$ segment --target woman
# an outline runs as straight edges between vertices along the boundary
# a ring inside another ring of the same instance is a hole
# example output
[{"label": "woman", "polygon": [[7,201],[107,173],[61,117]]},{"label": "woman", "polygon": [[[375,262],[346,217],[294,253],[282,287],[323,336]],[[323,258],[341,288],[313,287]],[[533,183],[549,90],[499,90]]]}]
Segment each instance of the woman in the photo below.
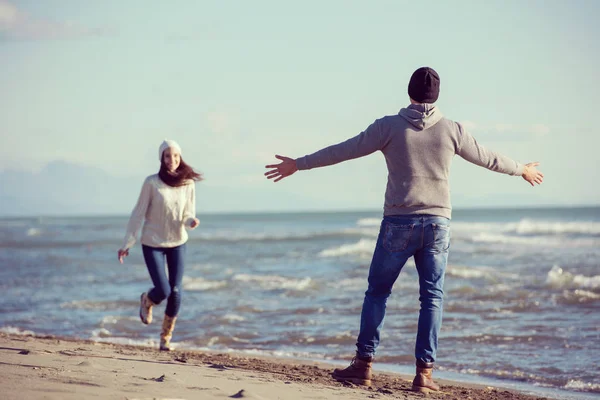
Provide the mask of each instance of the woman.
[{"label": "woman", "polygon": [[[144,259],[154,286],[147,292],[142,293],[139,316],[144,324],[150,324],[152,320],[152,307],[167,299],[167,304],[160,337],[160,351],[171,351],[170,342],[181,303],[182,281],[184,270],[184,259],[188,235],[185,228],[194,229],[199,225],[199,221],[195,216],[195,182],[202,180],[202,176],[182,160],[180,147],[174,140],[164,140],[159,149],[159,157],[161,164],[159,172],[146,178],[142,187],[139,198],[128,223],[124,246],[118,250],[118,258],[121,263],[135,242],[137,234],[143,222],[141,241]],[[165,269],[165,258],[168,270],[168,278]]]}]

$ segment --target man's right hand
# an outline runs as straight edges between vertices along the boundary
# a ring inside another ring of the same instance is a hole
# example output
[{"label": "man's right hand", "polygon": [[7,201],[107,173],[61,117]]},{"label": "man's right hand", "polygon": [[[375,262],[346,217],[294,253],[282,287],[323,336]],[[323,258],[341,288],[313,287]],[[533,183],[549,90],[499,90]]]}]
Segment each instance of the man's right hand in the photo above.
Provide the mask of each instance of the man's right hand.
[{"label": "man's right hand", "polygon": [[121,264],[123,264],[124,257],[128,256],[129,252],[128,249],[122,250],[124,249],[119,249],[118,252],[118,259]]},{"label": "man's right hand", "polygon": [[536,184],[540,185],[543,181],[544,176],[542,172],[538,171],[536,167],[541,163],[538,162],[534,162],[526,164],[522,175],[523,179],[529,183],[533,186]]},{"label": "man's right hand", "polygon": [[279,155],[275,155],[276,158],[283,162],[276,164],[267,165],[266,168],[274,168],[268,171],[264,174],[268,179],[274,179],[274,182],[277,182],[284,178],[293,174],[298,171],[296,160],[291,158]]}]

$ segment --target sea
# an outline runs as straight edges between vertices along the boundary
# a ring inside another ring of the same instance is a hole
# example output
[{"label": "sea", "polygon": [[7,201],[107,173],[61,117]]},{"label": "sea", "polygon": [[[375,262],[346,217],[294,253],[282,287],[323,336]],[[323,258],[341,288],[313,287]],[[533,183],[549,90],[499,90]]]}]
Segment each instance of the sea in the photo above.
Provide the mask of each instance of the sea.
[{"label": "sea", "polygon": [[[570,208],[480,209],[454,210],[451,225],[451,245],[445,285],[445,307],[435,372],[435,377],[515,389],[556,399],[600,399],[600,207]],[[381,211],[365,211],[223,214],[198,214],[202,224],[189,235],[181,309],[173,340],[175,348],[322,361],[343,366],[353,357],[370,262],[382,217]],[[53,335],[107,342],[157,347],[164,304],[155,307],[155,323],[143,326],[138,315],[140,294],[152,285],[138,243],[122,265],[117,258],[129,216],[73,217],[0,218],[0,331],[20,335]],[[388,303],[386,318],[374,371],[414,374],[414,347],[419,306],[417,273],[412,258],[401,272]]]}]

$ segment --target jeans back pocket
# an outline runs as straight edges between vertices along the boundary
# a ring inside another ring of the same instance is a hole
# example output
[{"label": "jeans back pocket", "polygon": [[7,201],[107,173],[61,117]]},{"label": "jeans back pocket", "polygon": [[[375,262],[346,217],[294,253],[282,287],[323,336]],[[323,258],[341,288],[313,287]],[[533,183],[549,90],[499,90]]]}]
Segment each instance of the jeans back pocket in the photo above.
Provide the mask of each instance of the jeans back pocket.
[{"label": "jeans back pocket", "polygon": [[450,244],[450,227],[447,225],[437,224],[433,223],[431,225],[433,233],[433,237],[434,241],[433,240],[432,250],[436,252],[445,252],[449,250]]},{"label": "jeans back pocket", "polygon": [[412,234],[413,229],[415,225],[414,224],[404,225],[398,225],[387,222],[385,228],[383,239],[383,244],[384,248],[390,252],[397,252],[404,251],[408,246],[410,242]]}]

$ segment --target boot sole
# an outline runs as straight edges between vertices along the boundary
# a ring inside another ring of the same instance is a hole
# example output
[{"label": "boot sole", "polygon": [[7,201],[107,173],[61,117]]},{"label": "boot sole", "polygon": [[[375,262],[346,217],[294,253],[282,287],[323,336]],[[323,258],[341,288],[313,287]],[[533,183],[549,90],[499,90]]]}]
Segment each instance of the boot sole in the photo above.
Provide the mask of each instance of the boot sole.
[{"label": "boot sole", "polygon": [[371,381],[370,379],[350,378],[341,377],[334,375],[333,374],[333,378],[337,380],[339,382],[350,382],[357,385],[370,386],[371,386]]}]

